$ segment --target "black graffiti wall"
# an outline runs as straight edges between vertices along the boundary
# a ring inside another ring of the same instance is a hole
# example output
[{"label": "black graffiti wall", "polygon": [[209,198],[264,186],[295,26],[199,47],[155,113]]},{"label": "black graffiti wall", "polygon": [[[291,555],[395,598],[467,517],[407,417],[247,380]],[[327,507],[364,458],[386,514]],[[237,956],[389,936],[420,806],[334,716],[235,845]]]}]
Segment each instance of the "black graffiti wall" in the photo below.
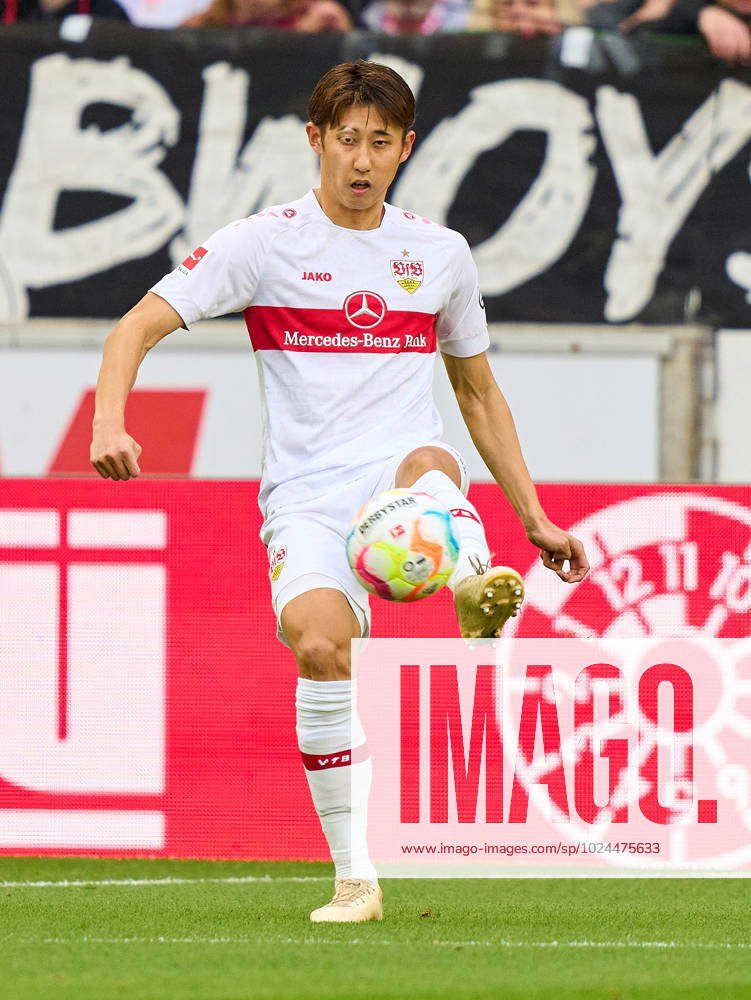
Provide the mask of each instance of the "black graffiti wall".
[{"label": "black graffiti wall", "polygon": [[713,61],[699,44],[647,36],[634,40],[582,32],[536,43],[501,35],[457,35],[407,40],[365,35],[314,38],[249,30],[158,32],[99,22],[82,42],[64,42],[53,25],[0,28],[0,321],[35,316],[117,316],[216,228],[267,205],[294,199],[316,182],[317,165],[304,137],[306,97],[320,74],[337,61],[362,56],[387,62],[404,75],[419,97],[418,144],[391,191],[390,201],[464,232],[473,247],[490,320],[503,321],[678,323],[694,319],[725,326],[751,326],[751,185],[749,174],[751,127],[751,70],[733,74]]}]

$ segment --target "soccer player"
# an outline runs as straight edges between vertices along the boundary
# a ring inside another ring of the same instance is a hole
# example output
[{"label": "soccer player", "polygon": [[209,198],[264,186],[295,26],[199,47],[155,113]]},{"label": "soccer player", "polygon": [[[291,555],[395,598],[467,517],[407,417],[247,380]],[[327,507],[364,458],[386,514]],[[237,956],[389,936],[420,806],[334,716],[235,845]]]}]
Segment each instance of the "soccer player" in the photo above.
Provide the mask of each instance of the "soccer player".
[{"label": "soccer player", "polygon": [[386,66],[361,61],[335,66],[316,84],[309,103],[308,141],[320,159],[320,186],[294,201],[226,225],[162,280],[118,323],[106,342],[97,389],[91,459],[100,476],[122,482],[138,475],[141,448],[124,426],[124,404],[144,355],[166,334],[202,319],[243,310],[258,368],[264,415],[263,471],[259,501],[265,519],[260,534],[269,552],[271,593],[280,639],[290,647],[300,668],[296,698],[298,740],[312,797],[336,867],[334,899],[311,914],[312,921],[354,922],[382,918],[382,895],[366,844],[366,815],[371,772],[361,725],[351,707],[350,640],[369,634],[369,598],[348,567],[344,539],[353,515],[366,499],[389,487],[408,487],[435,496],[452,512],[460,546],[460,559],[451,580],[460,632],[465,637],[494,636],[521,604],[524,583],[513,569],[492,566],[482,522],[467,497],[468,477],[461,455],[440,440],[443,427],[432,398],[432,368],[439,348],[472,440],[549,568],[568,584],[583,579],[589,568],[582,544],[546,518],[525,465],[511,415],[486,359],[489,340],[476,269],[466,240],[457,233],[385,203],[386,192],[414,145],[414,97],[402,78]]}]

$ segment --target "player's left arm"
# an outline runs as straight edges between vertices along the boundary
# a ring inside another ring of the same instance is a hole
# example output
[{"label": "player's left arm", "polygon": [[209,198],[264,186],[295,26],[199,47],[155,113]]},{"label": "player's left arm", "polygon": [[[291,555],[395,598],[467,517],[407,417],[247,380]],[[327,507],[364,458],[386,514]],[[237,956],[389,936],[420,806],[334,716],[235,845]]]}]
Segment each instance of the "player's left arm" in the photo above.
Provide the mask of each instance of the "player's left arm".
[{"label": "player's left arm", "polygon": [[[553,524],[544,512],[524,459],[510,408],[495,380],[485,352],[469,357],[460,357],[442,353],[444,363],[466,426],[479,453],[496,481],[503,490],[525,529],[528,539],[541,550],[542,563],[569,584],[581,581],[590,570],[582,542]],[[567,560],[570,568],[563,568]]]}]

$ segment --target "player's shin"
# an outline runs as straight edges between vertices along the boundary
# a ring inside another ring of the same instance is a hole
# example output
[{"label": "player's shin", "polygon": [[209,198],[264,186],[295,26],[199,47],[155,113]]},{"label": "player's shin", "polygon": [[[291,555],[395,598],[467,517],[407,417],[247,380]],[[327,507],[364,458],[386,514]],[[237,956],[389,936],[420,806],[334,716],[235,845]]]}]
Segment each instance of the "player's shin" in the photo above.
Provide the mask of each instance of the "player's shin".
[{"label": "player's shin", "polygon": [[296,699],[298,741],[312,798],[335,865],[336,878],[377,880],[377,874],[369,856],[366,841],[367,805],[371,782],[371,762],[366,749],[364,733],[357,714],[353,710],[353,681],[315,681],[299,678]]},{"label": "player's shin", "polygon": [[453,590],[461,580],[476,573],[478,564],[485,565],[490,563],[490,555],[483,525],[477,511],[450,478],[444,472],[432,470],[419,477],[410,489],[417,492],[425,492],[439,500],[448,508],[453,516],[452,524],[459,541],[459,556],[456,567],[446,584]]}]

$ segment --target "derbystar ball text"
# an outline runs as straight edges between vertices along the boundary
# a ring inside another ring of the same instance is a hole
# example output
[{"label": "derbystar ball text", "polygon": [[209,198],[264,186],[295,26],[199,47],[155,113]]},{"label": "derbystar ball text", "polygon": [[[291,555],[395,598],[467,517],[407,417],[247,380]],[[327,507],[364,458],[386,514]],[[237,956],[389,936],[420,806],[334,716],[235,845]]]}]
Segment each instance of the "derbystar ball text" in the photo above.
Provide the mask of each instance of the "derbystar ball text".
[{"label": "derbystar ball text", "polygon": [[372,513],[358,525],[358,531],[360,535],[365,535],[369,529],[383,517],[391,513],[399,508],[410,507],[415,505],[417,501],[413,495],[407,495],[407,496],[396,498]]}]

